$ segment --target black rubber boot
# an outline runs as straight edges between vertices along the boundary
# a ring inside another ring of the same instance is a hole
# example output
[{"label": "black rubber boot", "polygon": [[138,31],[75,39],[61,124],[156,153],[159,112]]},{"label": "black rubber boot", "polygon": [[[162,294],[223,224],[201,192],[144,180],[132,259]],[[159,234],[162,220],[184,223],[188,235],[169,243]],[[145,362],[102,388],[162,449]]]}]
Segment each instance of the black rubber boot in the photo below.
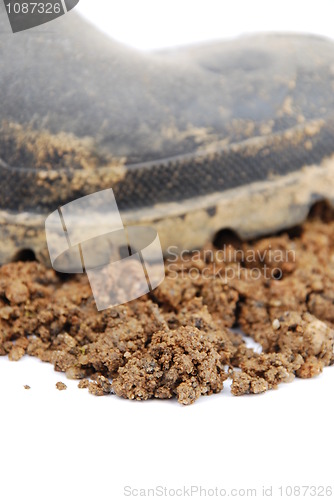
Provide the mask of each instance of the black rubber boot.
[{"label": "black rubber boot", "polygon": [[124,222],[151,223],[158,229],[164,250],[171,244],[185,249],[201,245],[221,228],[231,228],[243,237],[254,236],[295,224],[304,218],[311,204],[318,199],[333,199],[333,169],[334,131],[332,115],[334,107],[334,50],[331,42],[312,36],[264,35],[152,54],[141,53],[124,47],[108,38],[86,22],[74,11],[43,26],[13,35],[2,3],[0,3],[0,162],[0,262],[9,261],[24,248],[32,249],[40,259],[45,259],[44,218],[59,206],[80,197],[105,188],[113,188]]}]

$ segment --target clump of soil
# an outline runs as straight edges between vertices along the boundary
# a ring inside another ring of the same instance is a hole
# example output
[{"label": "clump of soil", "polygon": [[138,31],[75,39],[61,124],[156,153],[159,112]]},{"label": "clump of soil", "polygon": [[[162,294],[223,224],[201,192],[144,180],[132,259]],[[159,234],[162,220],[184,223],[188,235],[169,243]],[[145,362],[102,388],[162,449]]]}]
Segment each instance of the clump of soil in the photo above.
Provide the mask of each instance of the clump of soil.
[{"label": "clump of soil", "polygon": [[57,382],[56,385],[56,389],[60,391],[68,390],[67,389],[66,383],[65,385],[63,382]]},{"label": "clump of soil", "polygon": [[[130,303],[101,312],[97,311],[87,278],[83,275],[65,279],[36,262],[13,263],[0,267],[0,354],[16,362],[25,355],[35,356],[54,365],[56,371],[65,372],[68,378],[79,380],[79,387],[99,396],[114,394],[125,398],[137,400],[177,398],[181,404],[191,404],[200,396],[221,392],[227,377],[232,379],[231,391],[235,395],[262,393],[296,377],[309,378],[318,375],[325,367],[334,364],[334,217],[330,209],[314,210],[313,217],[297,230],[247,243],[234,240],[220,249],[209,245],[196,255],[173,263],[166,261],[166,279],[156,291]],[[262,346],[261,354],[247,347],[244,333]],[[244,335],[235,330],[240,327]]]},{"label": "clump of soil", "polygon": [[[131,399],[148,399],[153,397],[164,399],[176,396],[181,403],[188,404],[194,401],[201,395],[207,395],[220,392],[223,387],[223,382],[228,376],[223,369],[229,360],[229,356],[225,354],[225,350],[219,348],[219,341],[211,340],[204,335],[198,328],[190,326],[181,327],[175,330],[159,330],[153,334],[147,347],[135,353],[124,366],[119,368],[118,375],[115,379],[113,386],[116,394]],[[221,338],[223,344],[225,339]]]}]

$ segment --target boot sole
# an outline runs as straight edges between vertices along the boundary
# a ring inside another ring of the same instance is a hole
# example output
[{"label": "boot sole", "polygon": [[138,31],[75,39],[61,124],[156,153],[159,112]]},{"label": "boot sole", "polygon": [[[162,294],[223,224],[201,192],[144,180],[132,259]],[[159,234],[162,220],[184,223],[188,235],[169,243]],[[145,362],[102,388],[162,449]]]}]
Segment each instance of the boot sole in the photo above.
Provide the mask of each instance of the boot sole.
[{"label": "boot sole", "polygon": [[[333,188],[334,170],[334,155],[322,159],[320,163],[306,166],[283,176],[273,176],[263,181],[254,182],[234,188],[194,197],[179,201],[156,203],[151,206],[137,209],[121,210],[121,214],[124,224],[149,225],[157,230],[164,253],[168,255],[170,248],[174,252],[198,248],[213,240],[218,232],[225,229],[232,230],[242,239],[248,239],[276,232],[303,223],[314,203],[325,200],[334,207],[334,192]],[[44,227],[46,215],[29,212],[16,213],[2,210],[0,214],[0,262],[4,263],[21,259],[27,251],[34,252],[37,259],[45,264],[50,265]]]},{"label": "boot sole", "polygon": [[[334,154],[329,154],[332,148],[333,122],[320,122],[286,131],[284,134],[255,138],[214,153],[203,152],[194,158],[190,155],[167,160],[156,165],[146,164],[127,167],[127,172],[115,186],[114,190],[117,202],[121,199],[119,206],[124,224],[149,225],[157,230],[164,253],[168,255],[168,249],[173,246],[173,251],[190,250],[197,248],[214,239],[217,232],[226,229],[233,230],[242,240],[276,232],[299,224],[305,220],[311,208],[316,202],[325,200],[334,207]],[[0,264],[21,259],[27,251],[33,252],[38,260],[50,266],[44,226],[48,213],[37,213],[30,210],[0,210]],[[226,158],[235,158],[236,153],[243,161],[246,183],[234,178],[243,176],[243,171],[236,176],[235,171],[231,170],[231,188],[205,191],[202,180],[210,172],[225,171]],[[100,172],[92,171],[93,183],[85,172],[86,179],[84,195],[114,186]],[[131,191],[140,193],[144,188],[154,190],[153,197],[145,207],[135,203],[131,208]],[[170,183],[170,200],[166,199],[166,186],[160,201],[159,190],[154,181],[171,176],[173,172],[178,173],[177,180]],[[199,194],[195,195],[185,186],[186,196],[182,200],[182,181],[186,182],[190,172],[194,175],[195,187],[197,181]],[[247,177],[251,161],[251,172],[256,164],[264,179],[258,180],[254,174],[252,183]],[[285,167],[281,169],[269,169],[272,162]],[[123,205],[128,193],[129,208]],[[153,184],[145,185],[154,174]],[[53,171],[45,173],[48,178],[53,176]],[[96,175],[101,181],[96,183]],[[173,182],[177,189],[173,191]],[[308,159],[304,165],[305,155]],[[63,198],[58,206],[64,203]]]}]

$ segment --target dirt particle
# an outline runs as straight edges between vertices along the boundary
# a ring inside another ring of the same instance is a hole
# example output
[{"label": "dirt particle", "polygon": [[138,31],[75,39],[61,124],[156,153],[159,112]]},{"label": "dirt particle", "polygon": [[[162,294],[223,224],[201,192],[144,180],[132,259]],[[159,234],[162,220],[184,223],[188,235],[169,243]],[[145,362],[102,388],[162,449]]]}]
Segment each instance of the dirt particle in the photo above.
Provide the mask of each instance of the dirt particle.
[{"label": "dirt particle", "polygon": [[89,387],[89,380],[85,379],[81,380],[78,384],[78,388],[81,389],[85,389]]},{"label": "dirt particle", "polygon": [[17,304],[21,304],[27,301],[29,297],[29,292],[27,286],[19,280],[17,279],[8,283],[5,290],[5,294],[10,303],[15,305]]},{"label": "dirt particle", "polygon": [[18,361],[24,356],[25,352],[25,351],[23,348],[14,346],[10,351],[8,355],[10,361]]},{"label": "dirt particle", "polygon": [[62,382],[57,382],[56,385],[57,390],[62,391],[66,390],[67,388],[66,384],[65,384]]},{"label": "dirt particle", "polygon": [[281,325],[280,326],[280,321],[276,318],[275,318],[272,323],[272,326],[274,330],[278,330],[279,329]]}]

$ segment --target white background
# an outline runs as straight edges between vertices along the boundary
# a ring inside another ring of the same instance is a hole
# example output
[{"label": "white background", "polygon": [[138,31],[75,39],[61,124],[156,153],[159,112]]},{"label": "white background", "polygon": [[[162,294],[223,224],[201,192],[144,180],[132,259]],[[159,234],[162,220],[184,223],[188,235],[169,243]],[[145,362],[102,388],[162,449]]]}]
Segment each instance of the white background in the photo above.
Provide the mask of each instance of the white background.
[{"label": "white background", "polygon": [[[273,498],[279,498],[278,485],[334,485],[332,461],[333,443],[333,396],[334,368],[328,368],[316,379],[305,381],[301,379],[260,396],[231,397],[227,386],[222,394],[201,399],[190,407],[182,407],[173,401],[136,403],[112,397],[96,398],[77,388],[77,382],[67,381],[63,375],[53,372],[53,368],[34,359],[25,359],[15,364],[0,357],[0,426],[1,432],[0,449],[1,499],[123,499],[123,487],[152,488],[159,485],[171,488],[194,485],[210,488],[257,488],[257,497],[261,497],[262,486],[274,486]],[[267,1],[164,0],[142,1],[81,0],[79,10],[118,40],[141,49],[150,49],[221,37],[232,37],[244,32],[277,30],[321,33],[332,37],[334,30],[334,1]],[[55,389],[55,383],[61,380],[67,383],[68,391],[60,392]],[[23,389],[24,383],[31,386],[30,392]]]},{"label": "white background", "polygon": [[98,24],[100,28],[117,40],[137,48],[146,50],[190,43],[198,41],[232,37],[246,33],[264,31],[281,31],[304,32],[323,34],[330,37],[334,37],[334,0],[328,0],[183,0],[81,0],[77,9],[92,21]]}]

